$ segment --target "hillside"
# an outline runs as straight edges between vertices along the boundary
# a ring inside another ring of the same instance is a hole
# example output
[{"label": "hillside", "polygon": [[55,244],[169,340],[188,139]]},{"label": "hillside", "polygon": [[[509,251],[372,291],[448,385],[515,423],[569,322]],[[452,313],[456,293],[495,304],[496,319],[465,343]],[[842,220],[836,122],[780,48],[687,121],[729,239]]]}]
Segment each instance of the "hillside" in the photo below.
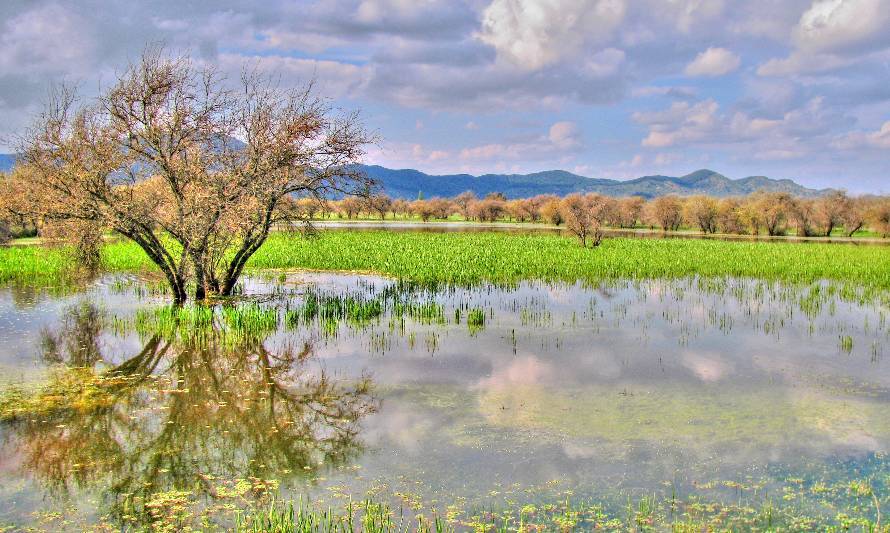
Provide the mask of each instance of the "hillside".
[{"label": "hillside", "polygon": [[15,162],[15,156],[12,154],[0,154],[0,171],[5,172],[9,171],[13,166]]},{"label": "hillside", "polygon": [[557,170],[526,174],[490,174],[475,176],[467,174],[445,175],[429,175],[413,169],[394,170],[378,166],[362,166],[363,170],[378,182],[390,196],[412,199],[417,198],[419,193],[428,198],[434,196],[453,196],[467,190],[471,190],[481,197],[492,192],[502,192],[509,198],[529,197],[539,194],[556,194],[561,196],[574,192],[596,192],[613,196],[628,196],[637,195],[649,198],[673,193],[681,195],[704,194],[721,197],[750,194],[758,190],[789,192],[797,196],[816,196],[825,191],[806,188],[788,179],[776,180],[761,176],[754,176],[733,180],[711,170],[702,169],[681,177],[661,176],[647,176],[625,181],[589,178],[565,171]]},{"label": "hillside", "polygon": [[[480,197],[493,192],[501,192],[509,198],[520,198],[543,194],[556,194],[561,196],[575,192],[596,192],[613,196],[628,196],[637,195],[649,198],[673,193],[681,195],[706,194],[719,197],[749,194],[758,190],[789,192],[797,196],[816,196],[825,191],[806,188],[788,179],[776,180],[761,175],[732,180],[714,171],[703,169],[681,177],[661,176],[647,176],[625,181],[589,178],[561,170],[554,170],[528,174],[488,174],[477,176],[466,174],[444,175],[431,175],[412,169],[395,170],[379,166],[363,166],[362,170],[379,183],[390,196],[415,200],[420,192],[427,198],[435,196],[453,196],[470,189]],[[12,168],[15,158],[13,154],[0,154],[0,171],[7,171]]]}]

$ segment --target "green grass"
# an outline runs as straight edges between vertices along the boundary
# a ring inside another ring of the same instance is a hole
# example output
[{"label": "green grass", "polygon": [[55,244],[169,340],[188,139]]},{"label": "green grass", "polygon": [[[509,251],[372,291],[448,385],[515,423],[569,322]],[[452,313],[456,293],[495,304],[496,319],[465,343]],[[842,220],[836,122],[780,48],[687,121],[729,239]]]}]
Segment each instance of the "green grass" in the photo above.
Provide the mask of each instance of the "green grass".
[{"label": "green grass", "polygon": [[[528,235],[493,233],[438,233],[373,231],[368,232],[327,231],[314,239],[288,234],[274,234],[249,262],[249,269],[305,268],[309,269],[376,272],[426,284],[444,283],[473,284],[485,281],[508,284],[527,279],[592,282],[622,278],[704,277],[727,276],[748,277],[797,283],[809,283],[824,279],[850,283],[865,287],[890,289],[890,247],[819,243],[733,242],[687,239],[644,239],[622,238],[607,239],[599,248],[583,249],[571,238],[554,235]],[[33,247],[9,247],[0,249],[0,283],[57,284],[69,278],[73,270],[71,261],[61,249]],[[152,271],[153,267],[134,243],[116,242],[105,246],[102,262],[109,271]]]}]

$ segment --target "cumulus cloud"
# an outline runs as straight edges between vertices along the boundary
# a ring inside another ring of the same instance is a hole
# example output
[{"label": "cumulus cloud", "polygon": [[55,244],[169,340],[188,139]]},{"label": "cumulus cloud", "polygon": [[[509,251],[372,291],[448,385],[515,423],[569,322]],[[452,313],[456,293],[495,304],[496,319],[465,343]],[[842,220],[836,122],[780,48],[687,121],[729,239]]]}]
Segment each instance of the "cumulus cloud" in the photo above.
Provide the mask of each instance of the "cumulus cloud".
[{"label": "cumulus cloud", "polygon": [[725,75],[736,70],[739,66],[741,62],[740,57],[734,53],[724,48],[718,48],[712,47],[698,54],[694,60],[686,66],[685,71],[687,75],[696,77],[700,76],[713,77]]},{"label": "cumulus cloud", "polygon": [[872,148],[882,150],[890,150],[890,120],[887,120],[877,131],[861,131],[851,132],[841,136],[834,140],[832,144],[834,147],[846,150],[852,150],[864,148]]},{"label": "cumulus cloud", "polygon": [[694,103],[676,102],[665,110],[635,113],[632,119],[648,128],[648,132],[641,142],[643,147],[655,149],[693,147],[705,147],[731,149],[747,158],[758,160],[791,160],[826,151],[831,143],[831,132],[838,127],[849,127],[855,122],[852,118],[826,107],[823,98],[816,97],[806,101],[803,105],[776,116],[765,116],[738,109],[722,111],[718,103],[710,99]]},{"label": "cumulus cloud", "polygon": [[531,139],[504,143],[491,143],[464,148],[457,154],[458,159],[464,162],[474,162],[489,163],[501,160],[549,160],[553,161],[564,160],[566,156],[576,152],[583,147],[583,141],[580,129],[574,122],[566,121],[561,121],[552,124],[546,135],[542,135]]},{"label": "cumulus cloud", "polygon": [[803,13],[794,31],[794,38],[800,48],[817,52],[854,50],[859,51],[864,47],[886,46],[890,41],[887,29],[890,18],[890,1],[884,0],[816,0],[808,10]]},{"label": "cumulus cloud", "polygon": [[482,28],[478,38],[497,49],[498,55],[524,69],[534,70],[578,53],[585,44],[606,42],[624,18],[626,8],[624,0],[493,0],[482,14]]},{"label": "cumulus cloud", "polygon": [[554,124],[549,128],[548,139],[556,148],[567,150],[574,149],[581,146],[581,133],[577,124],[569,121],[562,121]]},{"label": "cumulus cloud", "polygon": [[782,76],[826,72],[845,67],[868,59],[868,53],[886,49],[890,44],[890,33],[886,30],[890,22],[890,0],[814,0],[792,29],[792,35],[795,48],[787,57],[771,59],[759,67],[758,74],[766,76]]},{"label": "cumulus cloud", "polygon": [[718,124],[716,114],[719,107],[716,101],[710,99],[692,104],[685,102],[675,102],[667,110],[651,112],[638,112],[633,114],[633,118],[636,122],[649,126],[649,132],[641,144],[646,147],[661,148],[694,141],[703,140],[713,134]]},{"label": "cumulus cloud", "polygon": [[[136,3],[125,0],[32,0],[0,3],[0,141],[23,129],[52,81],[79,81],[86,99],[113,80],[117,72],[149,43],[163,42],[174,51],[188,50],[198,62],[214,63],[234,78],[249,64],[280,77],[283,85],[300,85],[313,78],[319,91],[341,107],[362,107],[388,143],[380,161],[424,169],[477,171],[481,168],[524,171],[531,167],[589,168],[591,174],[603,175],[633,160],[641,144],[646,148],[637,170],[657,170],[660,164],[690,164],[715,153],[716,162],[782,159],[823,175],[837,175],[836,168],[859,168],[879,181],[883,174],[883,126],[872,118],[890,116],[890,91],[886,83],[890,53],[890,0],[749,0],[741,3],[724,0],[365,0],[273,0],[250,4],[233,0],[187,3],[176,0]],[[743,59],[764,58],[755,77],[739,75],[737,88],[718,77],[739,71]],[[759,164],[750,172],[767,173],[773,167]],[[422,132],[415,129],[417,117],[428,125]],[[523,127],[505,127],[505,122],[525,122]]]}]

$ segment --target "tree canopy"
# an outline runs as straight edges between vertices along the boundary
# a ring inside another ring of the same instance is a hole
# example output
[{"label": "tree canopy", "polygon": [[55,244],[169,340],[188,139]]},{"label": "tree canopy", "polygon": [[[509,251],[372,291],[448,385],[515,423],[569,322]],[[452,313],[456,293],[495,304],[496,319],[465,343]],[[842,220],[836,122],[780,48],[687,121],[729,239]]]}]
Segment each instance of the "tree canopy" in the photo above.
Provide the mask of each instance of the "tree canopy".
[{"label": "tree canopy", "polygon": [[31,207],[42,219],[73,223],[79,233],[85,224],[113,231],[136,242],[165,275],[177,303],[187,300],[187,287],[194,283],[194,298],[201,300],[212,294],[231,295],[248,259],[264,242],[272,228],[301,221],[305,210],[295,208],[300,197],[321,201],[326,197],[367,193],[372,182],[354,168],[362,159],[364,147],[375,139],[362,125],[356,113],[340,113],[314,94],[312,84],[296,89],[280,89],[271,77],[246,70],[235,83],[210,67],[200,66],[185,56],[169,56],[162,50],[150,50],[131,66],[93,102],[81,103],[73,90],[63,87],[54,91],[48,104],[22,142],[22,171],[16,173],[30,192]]}]

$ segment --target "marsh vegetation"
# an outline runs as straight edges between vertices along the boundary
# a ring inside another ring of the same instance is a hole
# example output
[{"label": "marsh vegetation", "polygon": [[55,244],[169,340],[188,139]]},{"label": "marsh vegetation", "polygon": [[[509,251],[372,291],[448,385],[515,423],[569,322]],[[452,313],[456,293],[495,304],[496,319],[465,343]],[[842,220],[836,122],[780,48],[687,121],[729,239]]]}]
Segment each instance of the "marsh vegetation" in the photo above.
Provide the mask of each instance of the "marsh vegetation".
[{"label": "marsh vegetation", "polygon": [[853,285],[820,279],[795,282],[753,277],[592,278],[584,281],[502,279],[496,283],[435,283],[366,275],[255,269],[239,286],[238,297],[206,305],[171,306],[166,286],[140,274],[107,274],[63,293],[12,286],[0,293],[1,330],[0,364],[4,374],[0,422],[5,458],[2,522],[46,529],[108,527],[267,530],[449,530],[734,528],[745,529],[881,528],[879,509],[887,509],[890,380],[885,357],[890,334],[886,293],[879,283]]}]

